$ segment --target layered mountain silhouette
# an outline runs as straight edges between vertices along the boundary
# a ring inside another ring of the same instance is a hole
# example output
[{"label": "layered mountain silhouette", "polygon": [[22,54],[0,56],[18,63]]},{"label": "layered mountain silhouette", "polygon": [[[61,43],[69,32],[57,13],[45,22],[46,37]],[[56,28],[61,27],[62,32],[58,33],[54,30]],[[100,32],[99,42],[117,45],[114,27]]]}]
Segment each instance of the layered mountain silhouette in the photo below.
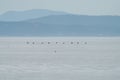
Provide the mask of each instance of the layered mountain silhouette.
[{"label": "layered mountain silhouette", "polygon": [[65,15],[56,15],[48,16],[40,18],[39,18],[28,20],[28,22],[36,22],[34,23],[39,22],[46,24],[55,24],[70,25],[89,25],[87,26],[92,25],[119,25],[120,23],[120,16],[94,16],[80,15],[76,15],[69,14]]},{"label": "layered mountain silhouette", "polygon": [[[13,21],[4,21],[4,20],[0,22],[0,36],[120,36],[120,16],[97,16],[79,15],[75,15],[62,12],[54,12],[54,14],[52,13],[48,15],[42,16],[40,16],[36,18],[30,17],[26,19],[19,20]],[[44,13],[44,10],[43,11]]]},{"label": "layered mountain silhouette", "polygon": [[31,19],[43,17],[53,15],[63,15],[68,13],[58,11],[54,11],[43,9],[32,9],[34,10],[20,11],[9,11],[1,15],[0,16],[0,21],[21,21]]}]

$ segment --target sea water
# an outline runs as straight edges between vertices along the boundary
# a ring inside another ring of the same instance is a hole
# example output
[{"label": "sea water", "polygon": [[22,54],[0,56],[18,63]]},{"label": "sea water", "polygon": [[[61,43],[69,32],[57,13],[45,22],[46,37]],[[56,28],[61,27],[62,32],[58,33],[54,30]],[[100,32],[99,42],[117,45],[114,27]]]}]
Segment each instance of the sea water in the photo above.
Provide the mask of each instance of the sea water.
[{"label": "sea water", "polygon": [[0,80],[120,80],[120,37],[1,37],[0,40]]}]

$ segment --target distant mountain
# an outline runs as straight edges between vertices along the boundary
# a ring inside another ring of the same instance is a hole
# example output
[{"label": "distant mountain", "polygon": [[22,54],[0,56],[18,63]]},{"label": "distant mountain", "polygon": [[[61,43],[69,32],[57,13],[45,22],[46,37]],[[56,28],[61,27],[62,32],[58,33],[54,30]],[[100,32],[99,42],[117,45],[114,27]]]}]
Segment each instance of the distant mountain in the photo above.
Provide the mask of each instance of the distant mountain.
[{"label": "distant mountain", "polygon": [[120,25],[120,16],[94,16],[80,15],[74,15],[68,14],[70,15],[56,15],[48,16],[40,18],[39,18],[28,20],[28,22],[34,22],[34,23],[38,22],[39,23],[40,22],[46,24],[56,24],[71,25],[89,25],[87,26],[92,25]]},{"label": "distant mountain", "polygon": [[23,21],[15,22],[0,22],[0,36],[120,36],[120,16],[94,16],[76,15],[52,15],[50,16],[49,16],[33,19]]},{"label": "distant mountain", "polygon": [[43,17],[53,15],[63,15],[68,13],[57,11],[55,11],[43,9],[32,9],[34,10],[20,11],[9,11],[1,15],[0,16],[0,21],[19,21],[31,19]]}]

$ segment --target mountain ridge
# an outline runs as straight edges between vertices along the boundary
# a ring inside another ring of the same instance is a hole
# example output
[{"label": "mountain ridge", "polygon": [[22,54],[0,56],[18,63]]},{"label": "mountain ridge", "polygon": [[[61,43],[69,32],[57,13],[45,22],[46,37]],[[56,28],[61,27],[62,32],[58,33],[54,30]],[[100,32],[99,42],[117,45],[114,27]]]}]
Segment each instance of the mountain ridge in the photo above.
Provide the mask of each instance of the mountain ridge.
[{"label": "mountain ridge", "polygon": [[120,21],[120,16],[90,16],[86,15],[88,16],[84,15],[74,15],[70,14],[68,15],[55,15],[47,16],[39,18],[33,19],[28,20],[27,22],[39,22],[47,24],[62,24],[65,25],[65,24],[69,25],[67,24],[72,25],[82,25],[80,24],[85,25],[85,24],[88,25],[95,25],[96,23],[96,25],[100,24],[98,25],[103,24],[105,24],[106,21],[106,25],[109,24],[111,25],[111,23],[115,24],[119,24],[120,23],[119,19]]},{"label": "mountain ridge", "polygon": [[66,14],[62,14],[60,15],[50,15],[42,17],[39,18],[39,17],[33,19],[29,19],[20,21],[0,21],[0,36],[120,36],[120,16],[92,16],[84,15]]},{"label": "mountain ridge", "polygon": [[55,11],[44,9],[33,9],[33,10],[19,11],[9,11],[5,13],[0,15],[0,21],[21,21],[31,19],[38,18],[50,15],[57,15],[68,14],[68,13],[60,11]]}]

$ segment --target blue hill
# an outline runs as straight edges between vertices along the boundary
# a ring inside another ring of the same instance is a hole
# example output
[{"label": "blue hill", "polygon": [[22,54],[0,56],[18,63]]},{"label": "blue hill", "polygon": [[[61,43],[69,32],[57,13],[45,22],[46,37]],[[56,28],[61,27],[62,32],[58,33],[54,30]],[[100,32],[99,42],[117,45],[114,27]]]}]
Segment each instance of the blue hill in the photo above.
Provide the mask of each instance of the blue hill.
[{"label": "blue hill", "polygon": [[5,21],[1,21],[0,24],[0,36],[120,36],[120,16],[94,16],[78,15],[74,15],[66,14],[64,15],[55,15],[47,16],[39,18],[27,20],[15,22]]},{"label": "blue hill", "polygon": [[0,16],[0,21],[19,21],[31,19],[38,18],[46,16],[55,15],[61,15],[66,14],[68,13],[58,11],[54,11],[43,9],[32,9],[34,10],[20,11],[9,11],[1,15]]},{"label": "blue hill", "polygon": [[36,22],[34,23],[39,22],[46,24],[56,24],[71,25],[89,25],[87,26],[92,25],[120,25],[120,16],[94,16],[80,15],[74,15],[68,14],[70,15],[56,15],[48,16],[40,18],[39,18],[28,20],[28,22]]}]

